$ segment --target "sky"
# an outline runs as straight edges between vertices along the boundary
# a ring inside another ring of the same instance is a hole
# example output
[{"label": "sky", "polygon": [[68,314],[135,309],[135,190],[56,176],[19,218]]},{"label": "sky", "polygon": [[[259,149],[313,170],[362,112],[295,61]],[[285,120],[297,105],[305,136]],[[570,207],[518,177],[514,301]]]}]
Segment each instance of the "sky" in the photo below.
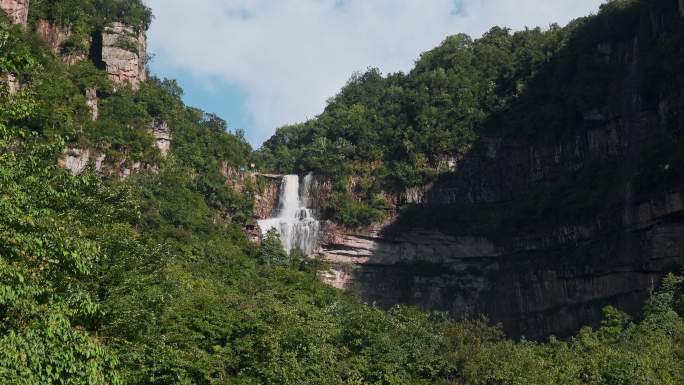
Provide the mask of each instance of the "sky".
[{"label": "sky", "polygon": [[410,70],[420,54],[437,46],[449,35],[464,32],[476,38],[496,24],[518,30],[528,27],[548,27],[552,22],[564,25],[570,20],[596,12],[603,0],[192,0],[144,0],[156,16],[148,33],[149,50],[153,57],[150,71],[158,76],[177,79],[185,91],[184,100],[188,104],[216,114],[227,120],[231,130],[242,129],[252,146],[257,148],[281,126],[304,121],[321,113],[328,99],[338,93],[354,72],[376,67],[385,73]]}]

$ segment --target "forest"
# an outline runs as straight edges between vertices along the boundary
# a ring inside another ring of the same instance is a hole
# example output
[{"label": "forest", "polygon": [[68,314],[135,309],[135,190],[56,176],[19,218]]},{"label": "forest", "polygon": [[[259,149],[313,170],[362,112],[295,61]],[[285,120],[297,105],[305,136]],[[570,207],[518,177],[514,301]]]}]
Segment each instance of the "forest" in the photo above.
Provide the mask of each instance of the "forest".
[{"label": "forest", "polygon": [[[611,88],[610,69],[586,57],[586,70],[557,85],[554,69],[539,74],[541,63],[555,59],[555,69],[568,65],[555,57],[559,50],[584,50],[592,39],[575,31],[620,37],[648,6],[674,7],[675,1],[611,1],[599,15],[577,20],[568,26],[515,32],[495,27],[479,40],[463,35],[449,36],[441,46],[424,54],[410,73],[383,76],[375,69],[354,76],[317,119],[282,129],[258,151],[253,150],[239,131],[230,131],[225,120],[182,103],[183,91],[174,80],[152,77],[137,90],[112,83],[102,68],[90,60],[67,66],[33,31],[12,24],[0,11],[0,75],[12,74],[23,86],[16,93],[0,81],[0,383],[21,385],[210,384],[498,384],[684,384],[684,278],[670,273],[646,301],[642,317],[632,318],[614,307],[606,307],[600,328],[584,328],[572,339],[512,340],[485,318],[455,321],[446,314],[398,306],[386,312],[316,280],[314,262],[298,256],[286,256],[276,235],[270,233],[258,247],[249,242],[242,228],[254,220],[252,191],[236,192],[227,188],[222,165],[237,167],[256,161],[262,169],[284,172],[328,170],[338,182],[329,216],[353,227],[382,219],[386,208],[379,192],[421,184],[441,174],[440,157],[460,155],[473,147],[480,132],[497,129],[511,136],[533,135],[547,127],[546,136],[563,135],[564,124],[575,118],[576,112],[605,102]],[[109,22],[120,21],[143,31],[153,20],[151,11],[138,0],[31,0],[29,24],[45,19],[74,29],[66,46],[87,49],[82,42]],[[92,166],[77,176],[57,165],[65,150],[76,147],[96,149],[123,163],[154,164],[124,179],[101,174]],[[659,92],[682,88],[682,55],[657,57],[658,62],[668,62],[674,74],[660,74],[649,83]],[[154,146],[148,125],[161,118],[173,131],[171,154],[164,158]],[[361,199],[353,199],[343,187],[353,174],[367,179]],[[98,89],[100,117],[91,120],[84,94],[92,86]],[[545,88],[556,97],[525,92],[531,79],[556,86]],[[540,121],[526,122],[532,108],[560,112]],[[672,39],[663,45],[681,44],[682,29]],[[508,116],[505,126],[495,124],[505,112]]]}]

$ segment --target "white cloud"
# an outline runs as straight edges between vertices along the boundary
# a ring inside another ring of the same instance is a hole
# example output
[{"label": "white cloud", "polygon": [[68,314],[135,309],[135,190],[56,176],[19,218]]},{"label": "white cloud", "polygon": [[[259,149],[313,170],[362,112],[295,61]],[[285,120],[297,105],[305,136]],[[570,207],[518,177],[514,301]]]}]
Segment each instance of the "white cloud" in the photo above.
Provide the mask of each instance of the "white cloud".
[{"label": "white cloud", "polygon": [[217,79],[243,87],[247,94],[246,112],[256,124],[249,136],[256,142],[265,139],[283,124],[302,121],[321,112],[327,99],[337,93],[353,72],[372,66],[379,67],[384,73],[409,70],[420,53],[436,46],[448,35],[463,32],[478,36],[495,24],[520,29],[526,26],[547,26],[554,22],[564,24],[573,18],[595,12],[603,0],[463,0],[458,4],[453,0],[193,0],[145,0],[153,8],[155,19],[149,33],[151,51],[155,54],[157,67],[169,70],[187,71],[200,80]]}]

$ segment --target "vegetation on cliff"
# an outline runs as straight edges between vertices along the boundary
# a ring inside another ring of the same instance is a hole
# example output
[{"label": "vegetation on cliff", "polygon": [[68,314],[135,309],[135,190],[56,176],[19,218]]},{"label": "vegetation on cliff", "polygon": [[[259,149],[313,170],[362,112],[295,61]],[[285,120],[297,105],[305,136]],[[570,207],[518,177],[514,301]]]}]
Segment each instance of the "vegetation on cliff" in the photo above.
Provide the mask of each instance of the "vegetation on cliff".
[{"label": "vegetation on cliff", "polygon": [[[329,219],[352,228],[364,226],[388,214],[382,197],[401,195],[408,188],[422,186],[458,171],[465,159],[486,157],[489,143],[527,144],[556,143],[575,140],[577,128],[606,121],[642,109],[648,111],[664,110],[668,115],[661,120],[668,126],[658,158],[645,161],[636,184],[643,187],[655,182],[662,184],[682,174],[682,162],[671,162],[665,171],[665,158],[678,160],[682,143],[680,132],[684,126],[681,109],[684,83],[680,69],[684,63],[684,56],[679,48],[684,44],[684,29],[676,0],[616,0],[605,3],[597,15],[578,19],[563,27],[552,25],[547,29],[528,29],[514,33],[507,29],[494,27],[477,40],[462,34],[448,37],[440,46],[423,54],[409,73],[394,73],[383,76],[376,68],[354,75],[317,118],[300,124],[280,128],[259,152],[264,168],[281,172],[312,171],[332,177],[337,195],[328,209]],[[532,215],[563,218],[594,214],[611,194],[601,194],[613,181],[595,177],[616,172],[608,167],[597,171],[589,166],[528,194],[531,202],[548,201],[553,206]],[[598,189],[586,190],[586,178],[600,181]],[[548,191],[560,191],[559,196],[549,196]],[[569,208],[563,212],[552,211],[564,207]]]},{"label": "vegetation on cliff", "polygon": [[[249,161],[250,149],[241,135],[228,133],[224,120],[182,104],[182,91],[173,80],[151,79],[137,91],[112,85],[103,72],[88,62],[66,68],[32,33],[10,25],[0,16],[0,75],[14,74],[22,83],[21,91],[11,93],[3,80],[0,85],[0,383],[10,384],[468,384],[684,384],[684,280],[670,275],[646,305],[644,318],[635,322],[611,307],[598,330],[585,329],[569,341],[513,342],[482,321],[454,322],[443,314],[430,314],[403,307],[384,312],[319,283],[307,266],[285,258],[277,239],[269,236],[260,249],[248,243],[241,226],[251,219],[251,198],[228,190],[220,172],[223,165],[239,166]],[[138,161],[151,165],[126,179],[106,178],[91,168],[76,177],[56,165],[58,160],[68,147],[92,148],[127,162]],[[89,27],[105,16],[110,21],[127,15],[103,6],[91,11],[86,0],[71,2],[32,1],[35,7],[55,6],[67,19],[78,13]],[[172,127],[173,143],[170,157],[163,159],[152,144],[150,126],[161,118]],[[101,117],[92,122],[83,92],[96,83],[100,91]],[[457,152],[468,146],[468,134],[450,143],[447,150]],[[406,172],[418,178],[430,172],[427,168]],[[144,7],[138,2],[114,2],[118,6]],[[358,151],[370,157],[377,150],[371,146]],[[410,156],[437,151],[424,148]],[[368,81],[385,81],[372,74]]]}]

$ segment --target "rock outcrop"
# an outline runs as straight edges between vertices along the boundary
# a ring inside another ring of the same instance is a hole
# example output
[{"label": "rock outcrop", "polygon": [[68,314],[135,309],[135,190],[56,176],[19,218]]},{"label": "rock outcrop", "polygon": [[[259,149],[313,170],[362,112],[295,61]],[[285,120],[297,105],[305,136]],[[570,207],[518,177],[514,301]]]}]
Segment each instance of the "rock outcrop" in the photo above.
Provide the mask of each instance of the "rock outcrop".
[{"label": "rock outcrop", "polygon": [[105,160],[105,155],[100,153],[92,152],[88,149],[71,148],[66,150],[62,157],[59,160],[58,164],[63,168],[69,171],[73,175],[78,175],[85,171],[88,165],[92,164],[97,171],[102,171],[103,167],[103,163]]},{"label": "rock outcrop", "polygon": [[7,14],[10,20],[15,24],[26,26],[28,21],[29,4],[29,0],[0,0],[0,9],[4,10]]},{"label": "rock outcrop", "polygon": [[163,157],[166,157],[170,151],[171,147],[171,130],[166,121],[162,120],[154,120],[152,132],[153,136],[155,140],[155,144],[158,149]]},{"label": "rock outcrop", "polygon": [[[62,57],[63,62],[68,65],[72,65],[87,59],[87,50],[83,49],[66,50],[64,45],[73,35],[70,27],[59,25],[51,21],[45,20],[40,20],[36,28],[36,32],[50,47],[54,53]],[[88,46],[89,42],[82,45]]]},{"label": "rock outcrop", "polygon": [[251,194],[254,204],[254,211],[256,219],[263,219],[271,217],[276,210],[278,205],[279,196],[283,175],[267,174],[238,170],[225,163],[221,166],[221,173],[226,179],[226,185],[229,189],[242,194]]},{"label": "rock outcrop", "polygon": [[128,84],[135,90],[139,89],[141,82],[145,81],[147,77],[146,68],[146,37],[144,32],[136,33],[134,29],[121,23],[112,23],[105,28],[102,35],[102,61],[105,65],[106,71],[110,79],[116,83],[121,85]]},{"label": "rock outcrop", "polygon": [[[257,188],[256,194],[254,196],[255,206],[254,210],[255,214],[258,218],[267,218],[272,216],[277,209],[282,179],[282,176],[272,175],[255,175],[255,181]],[[259,186],[259,177],[263,181],[262,186]]]},{"label": "rock outcrop", "polygon": [[70,28],[66,26],[61,26],[46,20],[40,20],[36,28],[36,33],[48,44],[52,51],[58,54],[61,54],[63,50],[63,43],[70,37],[72,33]]},{"label": "rock outcrop", "polygon": [[15,94],[20,90],[21,86],[21,85],[17,78],[14,74],[9,73],[4,76],[4,79],[0,78],[0,81],[2,81],[5,83],[10,94]]},{"label": "rock outcrop", "polygon": [[124,179],[129,177],[134,174],[143,170],[157,170],[156,166],[151,164],[140,162],[132,162],[124,158],[116,158],[110,157],[99,151],[95,150],[79,148],[67,148],[58,161],[59,166],[67,170],[73,175],[78,175],[84,172],[88,166],[92,166],[96,172],[106,176]]},{"label": "rock outcrop", "polygon": [[99,117],[99,99],[97,93],[97,88],[88,88],[85,93],[86,99],[86,105],[90,108],[91,112],[91,120],[96,121]]}]

